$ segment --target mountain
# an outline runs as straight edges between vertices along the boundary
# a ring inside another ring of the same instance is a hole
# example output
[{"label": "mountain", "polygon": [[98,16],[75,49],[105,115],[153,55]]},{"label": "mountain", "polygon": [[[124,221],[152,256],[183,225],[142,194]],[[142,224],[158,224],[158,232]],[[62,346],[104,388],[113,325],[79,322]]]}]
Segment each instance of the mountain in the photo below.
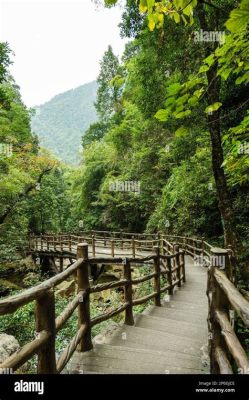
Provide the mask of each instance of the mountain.
[{"label": "mountain", "polygon": [[80,149],[82,136],[89,125],[97,120],[96,112],[94,107],[94,103],[96,99],[97,91],[97,83],[94,81],[57,95],[49,101],[35,108],[37,114],[31,118],[32,131],[38,135],[41,145],[49,149],[60,159],[72,165],[77,165],[80,160]]}]

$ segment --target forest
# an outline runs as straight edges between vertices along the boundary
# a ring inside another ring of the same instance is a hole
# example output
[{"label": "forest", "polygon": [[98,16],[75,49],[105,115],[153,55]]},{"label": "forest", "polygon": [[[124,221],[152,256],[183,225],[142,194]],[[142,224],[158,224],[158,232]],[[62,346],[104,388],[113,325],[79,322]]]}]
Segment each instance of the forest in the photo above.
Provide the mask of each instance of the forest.
[{"label": "forest", "polygon": [[[249,23],[249,0],[199,0],[141,1],[126,0],[120,25],[120,35],[128,40],[122,58],[115,55],[111,45],[107,49],[100,63],[97,94],[95,105],[97,118],[82,135],[83,149],[79,166],[73,166],[61,161],[50,151],[42,146],[31,128],[31,121],[35,112],[23,103],[19,87],[9,72],[9,67],[16,60],[8,43],[0,42],[0,290],[2,297],[39,282],[46,277],[38,275],[25,256],[29,234],[64,233],[77,233],[88,230],[97,230],[145,233],[164,233],[202,238],[215,246],[232,249],[237,260],[235,275],[239,286],[249,297],[249,178],[249,115],[248,111],[249,57],[248,35]],[[30,279],[20,283],[17,278],[10,279],[11,271],[19,269],[24,278],[29,272]],[[0,326],[0,332],[10,323],[10,333],[18,334],[7,318]],[[116,7],[118,0],[105,0],[105,7]],[[51,129],[51,141],[57,146]],[[18,314],[15,324],[24,316]],[[67,135],[65,147],[72,137]],[[26,332],[20,341],[27,340]],[[47,136],[51,127],[46,127]]]}]

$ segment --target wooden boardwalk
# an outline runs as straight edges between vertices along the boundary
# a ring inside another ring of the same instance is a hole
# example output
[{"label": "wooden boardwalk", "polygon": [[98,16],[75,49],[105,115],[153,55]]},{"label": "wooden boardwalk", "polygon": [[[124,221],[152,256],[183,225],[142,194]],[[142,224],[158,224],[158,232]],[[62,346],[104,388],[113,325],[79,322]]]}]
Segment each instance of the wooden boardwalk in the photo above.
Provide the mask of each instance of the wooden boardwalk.
[{"label": "wooden boardwalk", "polygon": [[99,335],[94,340],[94,348],[86,353],[75,352],[67,368],[68,373],[135,374],[207,374],[209,370],[207,350],[207,317],[208,307],[206,293],[206,268],[195,266],[191,258],[186,256],[186,271],[188,280],[181,289],[176,290],[169,303],[167,295],[162,303],[162,307],[150,306],[141,314],[135,316],[135,326],[123,325],[115,328],[105,334]]},{"label": "wooden boardwalk", "polygon": [[[142,234],[92,231],[82,232],[80,236],[73,235],[42,235],[30,237],[28,252],[45,264],[59,259],[59,272],[40,284],[9,297],[0,300],[0,316],[13,313],[31,302],[36,301],[36,310],[35,315],[37,336],[0,365],[0,371],[10,367],[15,372],[37,353],[38,359],[37,374],[77,373],[82,374],[206,374],[210,372],[216,374],[233,374],[236,369],[242,373],[249,373],[249,360],[233,326],[233,312],[239,315],[245,327],[249,328],[249,303],[234,285],[232,272],[236,265],[232,250],[213,247],[202,239],[160,234]],[[99,315],[95,316],[91,315],[91,300],[93,294],[111,290],[119,288],[121,294],[119,306],[110,306]],[[74,278],[77,285],[77,292],[58,316],[56,300],[55,291],[58,284]],[[60,355],[55,352],[58,333],[77,309],[78,319],[76,332]],[[105,283],[96,283],[91,280],[91,271],[98,265],[118,265],[122,273],[120,279]],[[115,324],[111,320],[108,330],[93,338],[92,333],[95,326],[120,314],[124,317],[124,324]],[[139,298],[135,288],[138,284],[153,281],[147,294]],[[145,264],[147,268],[139,277],[134,273],[136,268]],[[137,306],[146,304],[142,313],[137,314]],[[64,268],[63,260],[68,258],[71,263]]]}]

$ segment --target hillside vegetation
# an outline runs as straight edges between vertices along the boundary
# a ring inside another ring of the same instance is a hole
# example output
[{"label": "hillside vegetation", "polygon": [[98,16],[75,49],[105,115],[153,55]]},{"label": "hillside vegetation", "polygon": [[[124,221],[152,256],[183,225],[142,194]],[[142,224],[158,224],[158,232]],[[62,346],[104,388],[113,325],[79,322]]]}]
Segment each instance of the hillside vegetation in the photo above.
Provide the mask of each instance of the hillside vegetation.
[{"label": "hillside vegetation", "polygon": [[92,82],[60,94],[56,96],[44,104],[36,108],[36,114],[31,120],[33,132],[37,134],[40,140],[41,145],[49,149],[60,159],[67,163],[75,165],[79,163],[80,157],[79,153],[81,144],[81,137],[90,124],[96,120],[96,113],[94,103],[96,99],[97,87],[96,82]]}]

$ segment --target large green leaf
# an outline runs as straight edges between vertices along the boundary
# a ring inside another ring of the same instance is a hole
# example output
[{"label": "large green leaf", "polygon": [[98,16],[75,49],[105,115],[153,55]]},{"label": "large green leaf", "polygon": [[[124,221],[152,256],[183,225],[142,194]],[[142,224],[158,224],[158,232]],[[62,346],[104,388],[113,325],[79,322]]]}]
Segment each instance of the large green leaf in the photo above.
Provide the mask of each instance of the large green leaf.
[{"label": "large green leaf", "polygon": [[213,104],[208,106],[207,108],[206,106],[205,112],[208,113],[214,112],[218,110],[222,105],[222,103],[218,102],[214,103]]},{"label": "large green leaf", "polygon": [[170,113],[169,110],[160,109],[160,111],[159,109],[155,115],[155,119],[156,118],[160,121],[164,122],[168,120],[169,114]]},{"label": "large green leaf", "polygon": [[232,11],[228,20],[225,25],[231,32],[235,32],[239,31],[243,29],[248,25],[249,21],[249,0],[243,0],[241,3],[240,8]]}]

